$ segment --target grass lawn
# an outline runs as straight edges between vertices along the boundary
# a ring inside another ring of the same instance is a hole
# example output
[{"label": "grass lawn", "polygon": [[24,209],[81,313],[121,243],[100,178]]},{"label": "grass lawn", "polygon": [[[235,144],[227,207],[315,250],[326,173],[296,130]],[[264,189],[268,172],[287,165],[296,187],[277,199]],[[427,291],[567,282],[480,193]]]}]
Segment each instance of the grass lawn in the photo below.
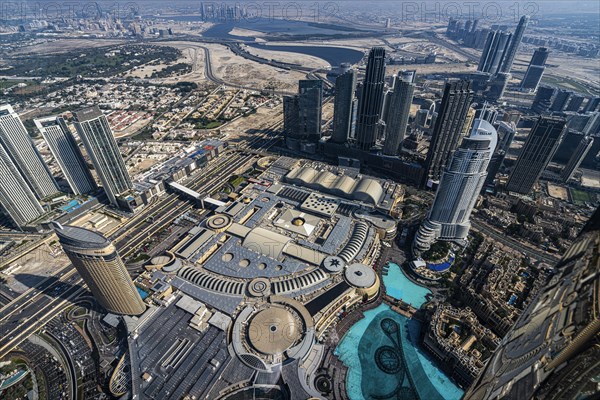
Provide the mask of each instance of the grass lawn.
[{"label": "grass lawn", "polygon": [[17,84],[27,82],[24,80],[18,80],[4,79],[0,79],[0,89],[6,89],[11,87]]},{"label": "grass lawn", "polygon": [[595,199],[593,199],[591,194],[587,192],[575,189],[570,189],[570,193],[572,200],[576,203],[592,202]]}]

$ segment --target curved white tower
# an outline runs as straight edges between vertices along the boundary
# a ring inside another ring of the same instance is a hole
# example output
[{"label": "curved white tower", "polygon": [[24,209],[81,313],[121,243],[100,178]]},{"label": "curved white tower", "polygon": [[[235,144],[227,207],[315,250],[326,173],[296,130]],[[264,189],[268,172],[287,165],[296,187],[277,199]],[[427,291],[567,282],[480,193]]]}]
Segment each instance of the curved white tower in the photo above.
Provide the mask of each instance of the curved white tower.
[{"label": "curved white tower", "polygon": [[443,173],[439,187],[432,207],[428,216],[419,228],[413,244],[413,252],[417,255],[429,249],[432,243],[437,240],[464,242],[470,229],[469,218],[487,175],[487,168],[497,143],[497,133],[494,127],[487,121],[480,119],[475,119],[470,135],[464,138],[460,146],[454,153],[449,164]]}]

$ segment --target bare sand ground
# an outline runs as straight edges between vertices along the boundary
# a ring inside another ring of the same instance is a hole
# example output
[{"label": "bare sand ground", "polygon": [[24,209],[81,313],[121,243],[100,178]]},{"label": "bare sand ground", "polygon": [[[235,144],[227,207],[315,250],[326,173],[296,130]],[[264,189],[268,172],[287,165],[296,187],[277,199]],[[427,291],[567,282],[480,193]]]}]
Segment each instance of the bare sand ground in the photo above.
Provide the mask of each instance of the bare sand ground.
[{"label": "bare sand ground", "polygon": [[221,128],[221,132],[228,135],[228,141],[235,143],[243,138],[246,139],[256,131],[259,131],[265,129],[277,121],[282,119],[283,106],[280,104],[274,107],[264,106],[257,108],[255,113],[245,117],[234,120]]},{"label": "bare sand ground", "polygon": [[231,35],[237,36],[258,37],[263,37],[267,35],[263,32],[247,29],[235,27],[228,33]]},{"label": "bare sand ground", "polygon": [[251,54],[268,59],[284,62],[297,64],[311,68],[327,68],[332,66],[328,62],[320,58],[299,53],[268,50],[268,45],[267,47],[259,49],[252,47],[246,47],[246,50]]},{"label": "bare sand ground", "polygon": [[266,65],[250,61],[240,56],[237,56],[226,47],[218,44],[204,44],[210,51],[212,70],[215,75],[227,82],[242,85],[253,87],[257,89],[264,88],[268,84],[273,86],[279,90],[290,91],[296,91],[298,80],[303,79],[307,76],[303,73],[281,69]]}]

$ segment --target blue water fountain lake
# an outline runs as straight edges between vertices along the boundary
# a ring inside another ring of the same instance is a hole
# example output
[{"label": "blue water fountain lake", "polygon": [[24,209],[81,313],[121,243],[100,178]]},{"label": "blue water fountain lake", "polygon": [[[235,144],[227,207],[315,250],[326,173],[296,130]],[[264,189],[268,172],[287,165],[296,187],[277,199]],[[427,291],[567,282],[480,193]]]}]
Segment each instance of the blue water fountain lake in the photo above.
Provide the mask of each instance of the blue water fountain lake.
[{"label": "blue water fountain lake", "polygon": [[[368,400],[373,398],[388,399],[403,399],[418,398],[430,400],[459,400],[464,392],[450,380],[438,367],[429,355],[424,352],[418,344],[421,327],[420,322],[405,317],[391,310],[388,305],[382,304],[376,308],[365,312],[364,318],[353,325],[336,348],[335,353],[348,368],[346,388],[350,400]],[[426,301],[426,295],[431,292],[426,288],[412,282],[404,274],[398,265],[390,263],[388,275],[383,277],[388,294],[409,303],[418,308]]]}]

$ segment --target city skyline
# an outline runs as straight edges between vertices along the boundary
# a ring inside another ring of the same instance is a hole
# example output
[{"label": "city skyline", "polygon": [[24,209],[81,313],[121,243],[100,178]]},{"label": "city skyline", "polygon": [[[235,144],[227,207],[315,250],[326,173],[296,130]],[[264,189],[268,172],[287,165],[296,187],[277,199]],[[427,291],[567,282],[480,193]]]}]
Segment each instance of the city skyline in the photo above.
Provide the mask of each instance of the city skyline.
[{"label": "city skyline", "polygon": [[146,3],[131,7],[99,5],[92,10],[46,3],[19,11],[9,5],[0,26],[2,53],[0,87],[0,398],[93,399],[361,399],[494,400],[500,398],[574,400],[597,396],[600,361],[594,339],[598,332],[598,228],[600,188],[597,171],[600,151],[599,4],[497,4],[495,8],[442,3],[369,3],[269,5],[177,1],[171,4]]}]

